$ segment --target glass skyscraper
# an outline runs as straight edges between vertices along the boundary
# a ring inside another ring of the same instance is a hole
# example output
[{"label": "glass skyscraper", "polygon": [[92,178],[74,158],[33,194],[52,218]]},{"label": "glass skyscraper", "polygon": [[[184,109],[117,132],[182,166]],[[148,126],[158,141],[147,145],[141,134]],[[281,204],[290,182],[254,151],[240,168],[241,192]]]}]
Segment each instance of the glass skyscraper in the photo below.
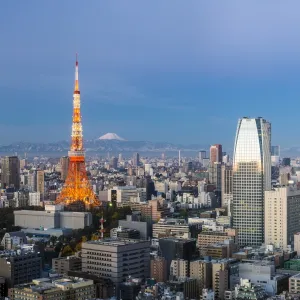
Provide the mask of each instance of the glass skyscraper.
[{"label": "glass skyscraper", "polygon": [[271,190],[271,124],[262,118],[241,118],[238,123],[234,148],[233,169],[233,202],[232,208],[233,226],[238,229],[238,237],[239,245],[244,246],[252,246],[261,245],[264,241],[264,190]]}]

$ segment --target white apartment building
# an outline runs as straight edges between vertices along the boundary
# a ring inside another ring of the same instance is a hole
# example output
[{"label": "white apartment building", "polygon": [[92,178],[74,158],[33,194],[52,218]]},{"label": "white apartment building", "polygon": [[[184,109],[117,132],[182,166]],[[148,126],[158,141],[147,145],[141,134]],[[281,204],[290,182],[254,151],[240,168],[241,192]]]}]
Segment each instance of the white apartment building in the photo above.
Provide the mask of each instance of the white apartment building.
[{"label": "white apartment building", "polygon": [[276,247],[280,248],[284,250],[288,249],[288,245],[294,245],[294,234],[300,231],[300,224],[299,220],[300,210],[300,190],[298,190],[292,186],[281,186],[269,191],[265,191],[265,203],[264,207],[265,213],[265,244],[272,244]]},{"label": "white apartment building", "polygon": [[41,206],[40,196],[40,192],[30,192],[29,195],[29,206]]},{"label": "white apartment building", "polygon": [[119,203],[124,202],[130,202],[132,198],[133,199],[140,198],[141,203],[142,202],[146,201],[146,189],[140,188],[137,189],[136,186],[116,186],[111,189],[108,190],[108,200],[111,201],[113,200]]},{"label": "white apartment building", "polygon": [[172,236],[180,238],[184,238],[186,239],[191,238],[190,227],[185,221],[184,219],[159,219],[161,220],[157,223],[153,224],[152,234],[153,238],[158,238],[161,236]]},{"label": "white apartment building", "polygon": [[172,276],[176,278],[184,277],[188,277],[189,263],[187,260],[181,259],[175,259],[177,260],[172,260],[170,267],[170,276]]}]

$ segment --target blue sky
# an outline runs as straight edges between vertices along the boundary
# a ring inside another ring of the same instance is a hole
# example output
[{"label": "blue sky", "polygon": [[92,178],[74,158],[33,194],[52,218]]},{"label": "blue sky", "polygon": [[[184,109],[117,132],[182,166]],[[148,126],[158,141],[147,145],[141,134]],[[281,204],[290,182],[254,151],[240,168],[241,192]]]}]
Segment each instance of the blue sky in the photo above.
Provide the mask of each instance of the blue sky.
[{"label": "blue sky", "polygon": [[272,122],[273,144],[279,144],[283,147],[299,145],[300,77],[300,1],[240,1],[162,0],[142,1],[98,1],[55,0],[51,1],[28,0],[24,1],[3,1],[0,8],[0,82],[1,94],[0,144],[21,140],[32,141],[52,141],[69,138],[71,125],[73,80],[75,51],[79,53],[80,79],[84,133],[86,138],[95,138],[107,132],[114,132],[129,140],[143,140],[206,144],[221,143],[226,147],[232,148],[238,118],[245,116],[263,116]]}]

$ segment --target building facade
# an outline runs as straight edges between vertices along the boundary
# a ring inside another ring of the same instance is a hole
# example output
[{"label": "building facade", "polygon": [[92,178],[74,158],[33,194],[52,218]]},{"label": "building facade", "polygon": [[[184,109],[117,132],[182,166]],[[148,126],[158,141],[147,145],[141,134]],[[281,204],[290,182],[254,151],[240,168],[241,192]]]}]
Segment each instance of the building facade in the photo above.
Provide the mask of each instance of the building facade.
[{"label": "building facade", "polygon": [[264,241],[264,191],[271,189],[271,124],[265,120],[261,118],[252,119],[248,118],[241,118],[238,123],[234,148],[233,167],[233,203],[232,207],[233,227],[239,230],[239,244],[242,246],[256,246],[261,245]]},{"label": "building facade", "polygon": [[217,144],[210,146],[210,163],[213,164],[217,162],[218,163],[222,163],[222,145],[218,144]]},{"label": "building facade", "polygon": [[125,239],[103,239],[105,240],[89,241],[85,243],[82,243],[82,271],[85,272],[96,275],[103,278],[111,279],[118,289],[121,282],[125,281],[129,275],[138,278],[145,278],[149,277],[150,249],[150,241],[144,241]]},{"label": "building facade", "polygon": [[274,246],[283,250],[287,250],[289,245],[294,246],[294,234],[300,231],[300,224],[299,220],[300,210],[300,191],[291,186],[285,186],[281,187],[277,187],[270,191],[265,191],[265,244],[273,244]]},{"label": "building facade", "polygon": [[17,191],[20,187],[20,162],[18,157],[16,156],[6,156],[1,159],[1,171],[2,169],[1,178],[1,187],[3,188],[14,187]]}]

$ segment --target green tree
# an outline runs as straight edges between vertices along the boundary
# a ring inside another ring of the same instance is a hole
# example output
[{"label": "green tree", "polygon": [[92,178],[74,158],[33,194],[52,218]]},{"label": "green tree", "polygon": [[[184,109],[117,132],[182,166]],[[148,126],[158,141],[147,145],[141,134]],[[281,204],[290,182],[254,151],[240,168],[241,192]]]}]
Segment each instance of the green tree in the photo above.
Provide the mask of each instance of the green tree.
[{"label": "green tree", "polygon": [[67,245],[63,248],[62,252],[62,255],[63,257],[73,255],[74,253],[72,249],[69,245]]}]

